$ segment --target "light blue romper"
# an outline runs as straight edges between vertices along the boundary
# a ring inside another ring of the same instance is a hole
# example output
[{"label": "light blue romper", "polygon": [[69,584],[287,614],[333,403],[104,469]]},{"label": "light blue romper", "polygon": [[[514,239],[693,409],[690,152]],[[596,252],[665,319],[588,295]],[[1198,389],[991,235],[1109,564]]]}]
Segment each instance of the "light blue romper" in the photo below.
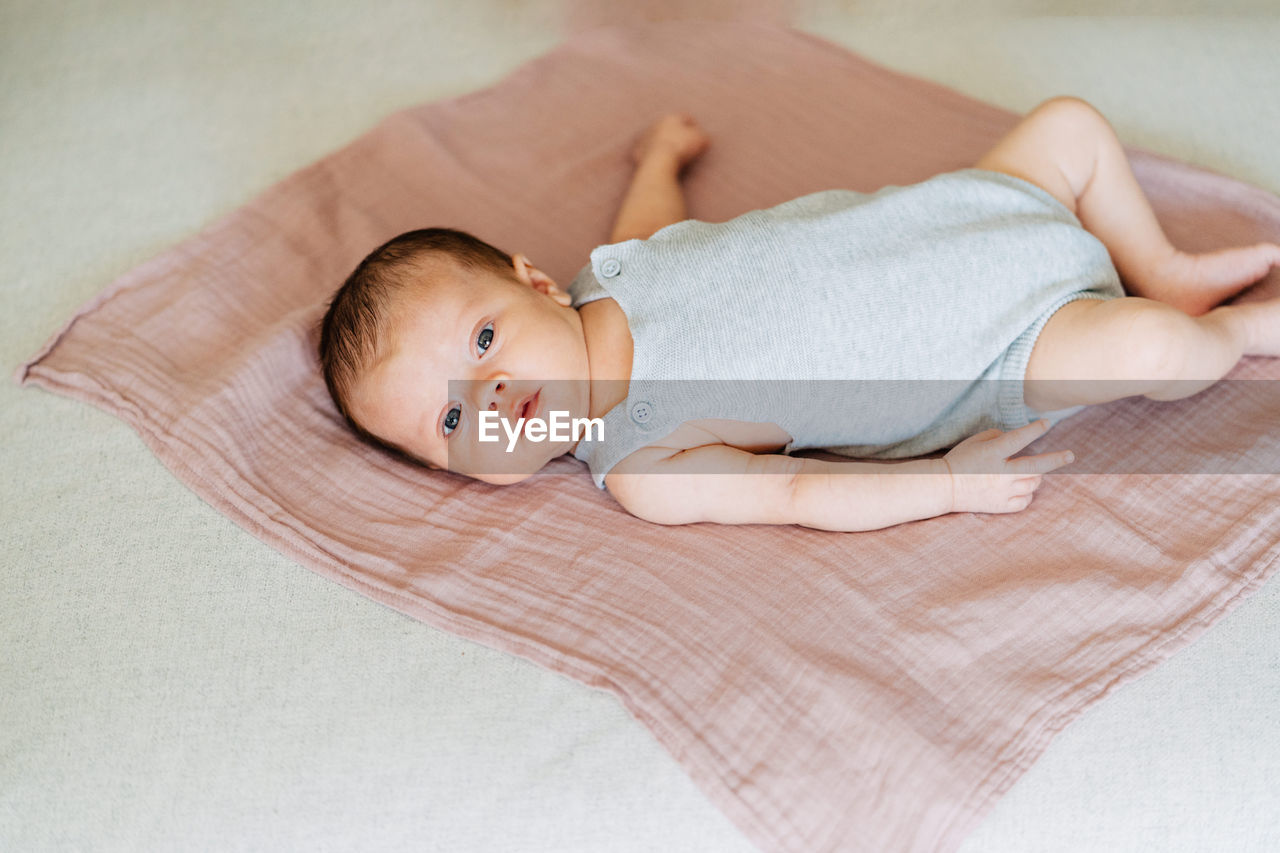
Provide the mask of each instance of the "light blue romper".
[{"label": "light blue romper", "polygon": [[[1060,201],[1035,184],[997,172],[964,168],[908,186],[888,186],[869,194],[840,189],[821,191],[720,223],[687,220],[665,227],[648,238],[598,246],[569,287],[573,307],[612,296],[626,315],[635,348],[628,397],[603,417],[603,439],[581,441],[573,454],[587,463],[598,488],[617,461],[691,420],[713,418],[776,423],[794,438],[781,452],[818,448],[865,459],[890,459],[928,454],[989,428],[1015,429],[1042,415],[1026,407],[1021,384],[1033,345],[1047,319],[1068,301],[1125,296],[1107,250]],[[1043,415],[1055,422],[1082,409],[1077,407]]]}]

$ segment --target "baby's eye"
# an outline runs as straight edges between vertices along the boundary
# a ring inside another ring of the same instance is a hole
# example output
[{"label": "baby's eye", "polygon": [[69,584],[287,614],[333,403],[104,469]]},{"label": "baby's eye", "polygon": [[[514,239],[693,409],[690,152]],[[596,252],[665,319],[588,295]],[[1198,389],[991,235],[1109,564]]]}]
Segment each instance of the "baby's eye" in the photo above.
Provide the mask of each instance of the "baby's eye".
[{"label": "baby's eye", "polygon": [[444,420],[444,433],[446,437],[457,427],[460,417],[460,408],[455,406],[449,409]]},{"label": "baby's eye", "polygon": [[494,333],[492,327],[493,323],[487,323],[483,329],[477,334],[477,343],[482,354],[491,345]]}]

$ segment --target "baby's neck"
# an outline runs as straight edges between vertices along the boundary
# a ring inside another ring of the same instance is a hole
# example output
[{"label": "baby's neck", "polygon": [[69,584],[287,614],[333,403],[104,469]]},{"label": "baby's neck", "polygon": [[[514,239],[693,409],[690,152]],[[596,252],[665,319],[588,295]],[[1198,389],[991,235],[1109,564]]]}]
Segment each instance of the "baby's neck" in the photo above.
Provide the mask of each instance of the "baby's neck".
[{"label": "baby's neck", "polygon": [[590,418],[603,417],[607,412],[626,399],[631,374],[634,345],[625,314],[613,299],[605,297],[590,302],[578,308],[587,349],[592,383]]}]

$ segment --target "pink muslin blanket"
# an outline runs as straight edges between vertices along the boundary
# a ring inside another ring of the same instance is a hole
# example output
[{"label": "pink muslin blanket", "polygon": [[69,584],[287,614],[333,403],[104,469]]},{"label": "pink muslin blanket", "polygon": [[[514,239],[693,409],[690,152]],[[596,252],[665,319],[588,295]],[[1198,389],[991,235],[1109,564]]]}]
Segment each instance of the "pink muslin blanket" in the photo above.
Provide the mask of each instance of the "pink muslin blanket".
[{"label": "pink muslin blanket", "polygon": [[[333,409],[317,371],[312,329],[334,289],[370,248],[406,229],[440,224],[471,231],[567,282],[607,234],[631,171],[627,154],[635,137],[659,113],[685,109],[698,117],[716,142],[686,178],[690,215],[713,222],[831,186],[867,191],[970,165],[1017,117],[932,83],[888,71],[817,38],[771,25],[688,23],[584,31],[484,91],[395,113],[350,145],[288,178],[197,235],[128,273],[79,311],[19,373],[18,379],[95,404],[128,421],[179,479],[250,532],[313,570],[404,613],[615,693],[740,828],[765,850],[952,850],[1061,729],[1107,692],[1166,658],[1265,581],[1280,557],[1280,477],[1273,472],[1053,474],[1028,511],[1010,516],[959,514],[858,535],[770,526],[655,526],[628,515],[568,456],[519,486],[497,487],[408,465],[356,440]],[[1070,418],[1032,448],[1072,448],[1087,471],[1110,472],[1150,448],[1189,446],[1280,455],[1275,395],[1252,395],[1243,380],[1173,404],[1127,399]],[[1280,238],[1280,198],[1162,157],[1131,151],[1137,173],[1174,241],[1191,250]],[[1246,359],[1232,379],[1278,380],[1280,360]]]}]

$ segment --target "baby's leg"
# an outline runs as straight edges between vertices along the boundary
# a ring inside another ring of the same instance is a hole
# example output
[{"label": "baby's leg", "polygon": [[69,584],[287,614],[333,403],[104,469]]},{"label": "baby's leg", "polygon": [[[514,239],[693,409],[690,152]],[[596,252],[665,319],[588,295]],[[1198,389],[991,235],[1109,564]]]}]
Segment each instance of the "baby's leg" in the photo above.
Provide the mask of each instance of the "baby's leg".
[{"label": "baby's leg", "polygon": [[1219,380],[1244,355],[1280,356],[1280,299],[1217,307],[1195,318],[1164,303],[1138,296],[1106,300],[1079,300],[1068,303],[1053,314],[1043,328],[1032,351],[1025,374],[1024,395],[1027,406],[1043,413],[1082,404],[1094,404],[1139,394],[1155,400],[1172,400],[1190,396]]},{"label": "baby's leg", "polygon": [[1280,245],[1269,243],[1200,254],[1183,253],[1170,245],[1132,172],[1121,143],[1105,118],[1087,102],[1073,97],[1057,97],[1040,104],[974,165],[979,168],[1003,172],[1040,185],[1076,214],[1082,225],[1105,244],[1128,292],[1167,303],[1195,317],[1268,274],[1272,265],[1280,265]]}]

